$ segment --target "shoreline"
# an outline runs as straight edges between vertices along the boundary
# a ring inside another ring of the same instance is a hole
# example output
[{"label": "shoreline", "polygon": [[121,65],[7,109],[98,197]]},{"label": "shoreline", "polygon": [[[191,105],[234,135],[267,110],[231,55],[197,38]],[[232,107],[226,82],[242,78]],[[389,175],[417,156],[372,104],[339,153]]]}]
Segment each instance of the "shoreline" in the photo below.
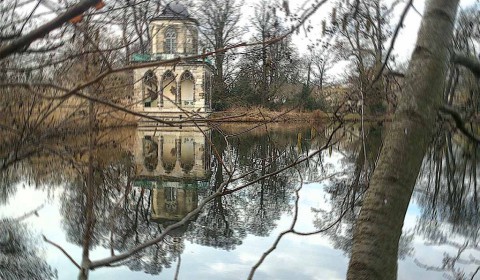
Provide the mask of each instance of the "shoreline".
[{"label": "shoreline", "polygon": [[[299,112],[294,110],[288,111],[274,111],[262,108],[254,108],[247,110],[242,108],[242,109],[212,112],[207,122],[222,123],[307,123],[311,124],[335,120],[336,118],[332,113],[328,113],[318,110],[307,112]],[[392,121],[392,114],[382,116],[364,116],[363,120],[369,122],[388,121]],[[361,115],[354,113],[349,113],[341,115],[342,120],[346,122],[357,122],[362,120]]]}]

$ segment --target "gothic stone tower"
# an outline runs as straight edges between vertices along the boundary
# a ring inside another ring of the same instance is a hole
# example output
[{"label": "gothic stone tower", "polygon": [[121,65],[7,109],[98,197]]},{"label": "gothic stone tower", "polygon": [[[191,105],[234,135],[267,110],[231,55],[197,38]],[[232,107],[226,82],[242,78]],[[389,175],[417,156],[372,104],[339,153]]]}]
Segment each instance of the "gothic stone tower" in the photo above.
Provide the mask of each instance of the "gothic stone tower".
[{"label": "gothic stone tower", "polygon": [[[134,91],[135,111],[168,120],[174,120],[192,117],[193,113],[205,118],[211,111],[211,90],[213,66],[209,60],[205,59],[185,59],[180,62],[163,64],[158,66],[134,69]],[[152,39],[151,54],[133,54],[132,63],[140,63],[158,61],[166,61],[176,58],[187,57],[198,54],[198,22],[190,16],[186,7],[177,3],[170,3],[164,9],[160,15],[151,19],[149,30]]]}]

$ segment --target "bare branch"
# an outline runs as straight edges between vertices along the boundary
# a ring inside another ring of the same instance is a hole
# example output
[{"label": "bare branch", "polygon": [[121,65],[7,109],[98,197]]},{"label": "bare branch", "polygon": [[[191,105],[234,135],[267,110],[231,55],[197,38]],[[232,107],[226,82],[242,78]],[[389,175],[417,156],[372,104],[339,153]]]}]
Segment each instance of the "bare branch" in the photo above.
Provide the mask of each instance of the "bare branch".
[{"label": "bare branch", "polygon": [[402,28],[403,24],[403,23],[408,12],[413,3],[413,0],[409,0],[409,1],[406,5],[402,13],[399,21],[394,32],[391,42],[383,63],[382,66],[373,80],[371,84],[374,84],[381,76],[387,64],[392,51],[393,51],[394,46],[400,30]]},{"label": "bare branch", "polygon": [[441,112],[449,114],[453,119],[454,120],[457,127],[462,133],[470,139],[479,143],[480,143],[480,137],[479,137],[471,132],[471,131],[467,129],[465,122],[459,112],[457,111],[452,107],[447,105],[443,105],[440,109]]},{"label": "bare branch", "polygon": [[28,212],[21,216],[17,218],[14,219],[19,222],[31,216],[31,215],[35,215],[38,216],[38,211],[44,207],[44,204],[43,204],[39,206],[33,210],[29,212]]},{"label": "bare branch", "polygon": [[63,13],[54,19],[44,24],[36,29],[25,35],[0,48],[0,60],[1,60],[13,54],[13,53],[20,52],[28,47],[32,42],[41,38],[45,36],[52,31],[62,26],[66,22],[71,19],[81,14],[100,1],[101,0],[84,0],[77,4],[73,6]]},{"label": "bare branch", "polygon": [[48,239],[43,235],[42,235],[45,242],[46,242],[54,246],[60,250],[78,269],[81,269],[80,265],[64,250],[61,246],[53,242]]},{"label": "bare branch", "polygon": [[470,57],[459,53],[453,53],[451,59],[453,63],[459,64],[467,68],[478,78],[480,78],[480,61],[474,57]]}]

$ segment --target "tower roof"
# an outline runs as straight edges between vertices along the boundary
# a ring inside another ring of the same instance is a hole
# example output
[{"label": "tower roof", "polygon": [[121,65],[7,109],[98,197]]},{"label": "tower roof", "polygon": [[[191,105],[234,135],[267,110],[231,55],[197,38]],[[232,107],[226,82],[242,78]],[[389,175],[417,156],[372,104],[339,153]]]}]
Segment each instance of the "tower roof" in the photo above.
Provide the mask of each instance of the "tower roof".
[{"label": "tower roof", "polygon": [[154,20],[169,20],[173,19],[180,20],[189,20],[193,21],[197,24],[197,21],[191,17],[186,6],[183,5],[176,1],[167,4],[164,9],[163,9],[161,14],[151,19]]},{"label": "tower roof", "polygon": [[187,8],[183,5],[177,2],[172,2],[168,4],[167,4],[165,8],[163,9],[162,14],[163,15],[173,16],[182,17],[189,17],[189,13]]}]

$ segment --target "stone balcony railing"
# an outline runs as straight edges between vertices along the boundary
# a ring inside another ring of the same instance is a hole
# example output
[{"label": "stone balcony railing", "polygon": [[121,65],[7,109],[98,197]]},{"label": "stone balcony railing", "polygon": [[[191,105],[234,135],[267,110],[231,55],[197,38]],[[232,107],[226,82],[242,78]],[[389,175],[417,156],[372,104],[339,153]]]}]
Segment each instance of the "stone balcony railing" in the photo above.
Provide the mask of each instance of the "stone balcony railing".
[{"label": "stone balcony railing", "polygon": [[[186,57],[194,55],[195,54],[167,54],[163,53],[149,54],[145,54],[133,53],[131,57],[131,62],[136,63],[143,62],[156,61],[169,60],[174,59],[178,57]],[[205,58],[204,61],[213,66],[213,62],[208,58]],[[203,61],[203,59],[196,59],[191,61],[199,62]]]}]

